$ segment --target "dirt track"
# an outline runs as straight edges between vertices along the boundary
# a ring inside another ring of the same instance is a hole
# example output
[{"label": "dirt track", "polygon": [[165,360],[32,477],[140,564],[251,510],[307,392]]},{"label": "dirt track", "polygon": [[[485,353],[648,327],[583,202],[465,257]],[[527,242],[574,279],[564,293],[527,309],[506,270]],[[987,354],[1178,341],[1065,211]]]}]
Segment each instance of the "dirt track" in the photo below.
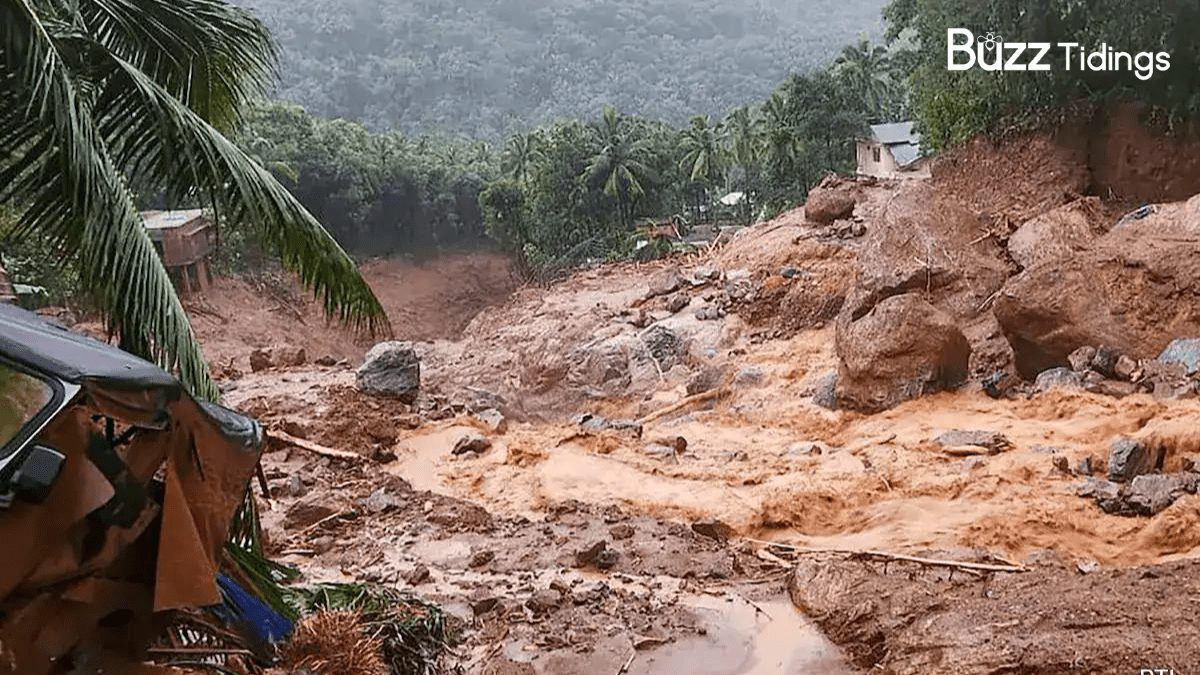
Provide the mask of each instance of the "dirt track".
[{"label": "dirt track", "polygon": [[[1192,427],[1200,402],[1061,390],[997,400],[984,395],[977,381],[955,392],[923,397],[876,415],[824,409],[812,400],[836,365],[833,314],[821,308],[841,299],[856,273],[856,242],[828,238],[797,211],[749,229],[724,248],[667,262],[586,270],[548,290],[525,288],[506,297],[495,258],[454,259],[418,272],[396,263],[377,263],[365,270],[388,306],[399,336],[421,340],[423,396],[414,407],[357,394],[352,370],[367,345],[352,344],[301,303],[264,304],[248,289],[226,281],[197,314],[198,331],[216,365],[232,358],[226,401],[294,435],[364,456],[352,464],[282,447],[267,457],[274,497],[263,504],[273,551],[317,580],[366,578],[395,583],[441,601],[463,621],[462,661],[471,673],[617,673],[632,653],[633,673],[714,673],[925,673],[951,664],[968,673],[1124,672],[1173,667],[1179,674],[1199,672],[1200,641],[1191,626],[1200,542],[1200,497],[1186,496],[1152,519],[1108,515],[1074,493],[1085,477],[1062,469],[1092,457],[1099,473],[1112,438],[1125,435],[1167,447],[1167,471],[1200,453],[1200,437]],[[767,540],[807,550],[874,551],[965,560],[995,557],[1029,567],[1028,572],[949,577],[920,568],[791,555]],[[1015,202],[960,177],[950,187],[970,191],[993,213],[1028,214],[1057,204],[1076,177],[1065,171],[1060,182],[1037,185]],[[704,377],[727,394],[645,424],[642,433],[581,428],[573,419],[579,412],[633,420],[683,400]],[[310,354],[350,359],[349,365],[278,368],[252,374],[241,362],[253,347],[303,346]],[[963,457],[945,451],[934,439],[948,430],[988,430],[1008,439],[1004,452]],[[993,321],[974,323],[980,374],[1009,358]],[[680,342],[647,366],[633,339],[665,326]],[[493,445],[479,456],[449,452],[461,435],[482,430]],[[867,220],[890,204],[895,187],[870,190],[860,204]],[[509,429],[493,432],[469,413],[489,406],[505,411]],[[598,569],[578,555],[601,541],[614,552],[612,568]],[[841,648],[840,655],[784,598],[790,578],[792,597]],[[819,598],[797,586],[818,562],[825,569]],[[252,334],[215,320],[252,311]],[[719,320],[698,320],[695,310],[724,303]],[[663,275],[692,280],[660,294]],[[744,298],[736,288],[744,271],[755,290]],[[679,436],[687,440],[683,453],[668,450]],[[430,283],[406,287],[415,273]]]}]

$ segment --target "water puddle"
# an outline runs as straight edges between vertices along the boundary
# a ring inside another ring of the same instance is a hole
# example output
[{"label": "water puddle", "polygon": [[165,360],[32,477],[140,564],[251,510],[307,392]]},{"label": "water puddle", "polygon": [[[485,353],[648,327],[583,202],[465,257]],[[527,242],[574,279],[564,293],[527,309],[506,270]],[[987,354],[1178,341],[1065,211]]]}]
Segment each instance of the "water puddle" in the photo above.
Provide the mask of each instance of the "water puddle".
[{"label": "water puddle", "polygon": [[856,671],[849,666],[837,648],[785,598],[756,603],[757,607],[738,597],[690,596],[682,600],[708,622],[707,635],[688,638],[640,653],[629,668],[630,675],[853,675]]}]

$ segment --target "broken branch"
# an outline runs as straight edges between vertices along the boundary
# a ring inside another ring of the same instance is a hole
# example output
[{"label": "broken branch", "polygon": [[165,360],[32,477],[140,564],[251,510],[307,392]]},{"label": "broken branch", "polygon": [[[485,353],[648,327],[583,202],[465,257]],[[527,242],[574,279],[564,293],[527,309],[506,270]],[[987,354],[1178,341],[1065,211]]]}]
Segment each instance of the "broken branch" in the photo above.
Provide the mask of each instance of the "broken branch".
[{"label": "broken branch", "polygon": [[775,547],[796,553],[807,554],[816,554],[820,553],[845,555],[850,557],[873,558],[888,561],[901,561],[930,566],[936,566],[990,572],[1025,572],[1028,568],[1015,564],[996,564],[934,559],[888,553],[879,551],[860,551],[833,549],[808,549],[792,545],[753,539],[746,539],[750,542]]},{"label": "broken branch", "polygon": [[316,454],[328,457],[343,459],[352,459],[359,460],[363,457],[352,452],[334,449],[292,436],[280,430],[272,429],[267,434],[269,437],[274,438],[292,446],[297,447]]},{"label": "broken branch", "polygon": [[691,396],[637,420],[637,424],[643,425],[674,413],[687,407],[693,404],[703,402],[724,396],[729,393],[728,387],[722,387]]}]

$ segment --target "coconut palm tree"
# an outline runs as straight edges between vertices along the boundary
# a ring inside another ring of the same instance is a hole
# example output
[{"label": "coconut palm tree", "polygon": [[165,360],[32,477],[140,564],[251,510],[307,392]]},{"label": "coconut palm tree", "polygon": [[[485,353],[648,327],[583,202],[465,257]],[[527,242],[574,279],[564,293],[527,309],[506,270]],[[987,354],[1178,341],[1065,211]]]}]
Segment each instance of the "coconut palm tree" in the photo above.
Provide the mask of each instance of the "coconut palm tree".
[{"label": "coconut palm tree", "polygon": [[645,194],[641,181],[651,176],[652,171],[649,167],[651,151],[649,140],[640,137],[632,121],[621,115],[611,106],[606,106],[599,121],[590,125],[590,132],[598,150],[584,171],[584,178],[592,185],[602,184],[604,193],[617,200],[619,222],[624,230],[633,226],[633,207],[637,199]]},{"label": "coconut palm tree", "polygon": [[123,348],[172,369],[196,395],[212,399],[219,395],[192,333],[187,316],[141,220],[131,185],[150,186],[179,201],[211,207],[221,222],[257,226],[266,241],[280,251],[283,264],[322,300],[326,312],[352,327],[387,332],[386,314],[353,262],[327,232],[268,172],[222,135],[235,128],[245,103],[261,94],[275,66],[276,50],[268,32],[255,15],[217,0],[0,0],[0,149],[0,207],[13,207],[20,223],[12,236],[42,238],[74,253],[84,287],[90,290]]},{"label": "coconut palm tree", "polygon": [[530,172],[544,157],[541,147],[542,141],[541,135],[535,131],[525,133],[515,133],[507,139],[502,154],[502,172],[523,188],[528,186]]},{"label": "coconut palm tree", "polygon": [[885,47],[878,45],[872,46],[866,37],[861,37],[857,43],[846,46],[834,63],[834,71],[845,80],[870,116],[874,119],[881,121],[895,96],[897,87],[891,78],[892,71],[889,53]]}]

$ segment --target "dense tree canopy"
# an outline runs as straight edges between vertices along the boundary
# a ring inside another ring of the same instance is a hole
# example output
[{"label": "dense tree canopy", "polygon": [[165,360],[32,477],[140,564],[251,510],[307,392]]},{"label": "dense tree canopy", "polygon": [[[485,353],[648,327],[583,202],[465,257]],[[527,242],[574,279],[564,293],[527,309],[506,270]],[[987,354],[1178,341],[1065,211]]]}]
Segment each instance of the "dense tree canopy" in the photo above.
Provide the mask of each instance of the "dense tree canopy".
[{"label": "dense tree canopy", "polygon": [[[1165,113],[1172,124],[1196,120],[1200,110],[1200,49],[1193,32],[1200,23],[1200,4],[1192,0],[988,0],[967,3],[959,0],[895,0],[886,9],[889,37],[911,40],[915,47],[910,68],[915,110],[927,142],[935,148],[944,148],[991,128],[1002,117],[1017,118],[1036,114],[1082,99],[1100,100],[1122,98],[1140,100]],[[1170,67],[1142,80],[1127,66],[1117,70],[1081,69],[1077,62],[1068,70],[1062,49],[1051,49],[1045,60],[1052,70],[1040,72],[966,70],[948,71],[946,61],[947,28],[967,28],[977,35],[998,34],[1007,42],[1077,43],[1086,52],[1098,51],[1102,43],[1109,49],[1135,54],[1165,52],[1170,55]]]},{"label": "dense tree canopy", "polygon": [[402,0],[245,0],[245,4],[260,14],[282,44],[282,83],[276,95],[299,103],[317,115],[358,120],[377,130],[399,128],[411,134],[445,131],[496,141],[513,127],[527,127],[564,118],[587,119],[609,104],[624,112],[681,125],[697,114],[723,115],[733,108],[764,97],[790,75],[826,64],[861,33],[882,35],[881,9],[887,0]]}]

